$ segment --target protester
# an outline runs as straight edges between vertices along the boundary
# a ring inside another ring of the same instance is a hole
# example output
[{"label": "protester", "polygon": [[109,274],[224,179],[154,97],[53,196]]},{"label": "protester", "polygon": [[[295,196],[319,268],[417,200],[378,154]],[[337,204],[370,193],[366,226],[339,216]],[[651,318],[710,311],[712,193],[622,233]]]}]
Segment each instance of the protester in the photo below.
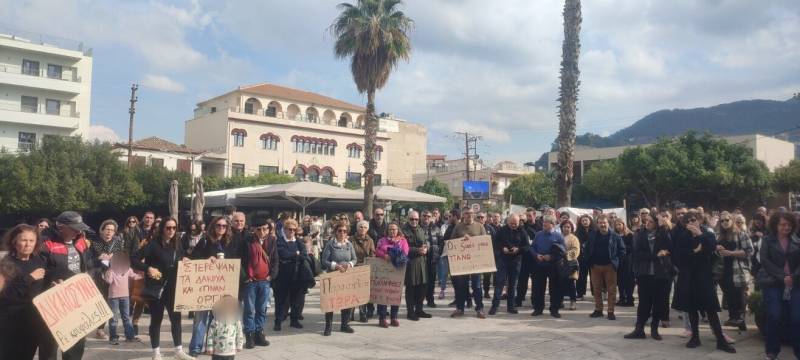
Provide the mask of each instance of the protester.
[{"label": "protester", "polygon": [[130,303],[129,290],[131,281],[144,278],[131,269],[130,257],[127,253],[123,252],[114,255],[110,260],[110,265],[103,275],[103,279],[108,285],[108,293],[107,298],[108,304],[112,311],[113,316],[109,323],[109,339],[112,345],[119,345],[119,337],[117,333],[117,324],[121,319],[126,342],[139,342],[140,340],[134,333],[132,322],[130,318]]},{"label": "protester", "polygon": [[642,215],[643,227],[636,235],[635,240],[633,259],[634,270],[638,277],[638,290],[639,304],[637,310],[636,324],[634,331],[624,337],[628,339],[642,339],[646,338],[644,331],[645,324],[651,318],[651,337],[656,340],[662,339],[659,333],[659,321],[665,317],[664,312],[667,306],[672,268],[671,255],[672,243],[669,229],[663,225],[664,220],[658,220],[655,214],[649,212]]},{"label": "protester", "polygon": [[44,258],[40,254],[40,244],[39,229],[25,224],[16,226],[8,231],[3,238],[2,243],[9,251],[8,255],[0,261],[0,308],[0,359],[9,359],[32,360],[43,338],[49,339],[50,335],[33,304],[33,298],[43,292],[45,287],[46,264]]},{"label": "protester", "polygon": [[592,234],[596,232],[596,226],[593,217],[586,215],[581,215],[578,220],[578,227],[575,233],[578,238],[581,245],[581,255],[578,260],[579,262],[579,276],[576,285],[577,300],[583,300],[587,289],[587,284],[589,281],[589,265],[585,258],[586,256],[586,246]]},{"label": "protester", "polygon": [[443,245],[440,227],[436,223],[433,215],[429,210],[422,213],[421,225],[427,241],[429,245],[429,249],[427,254],[426,265],[427,280],[425,293],[426,305],[432,308],[436,308],[434,297],[434,292],[436,285],[436,281],[437,277],[439,260],[441,256]]},{"label": "protester", "polygon": [[[464,310],[467,304],[467,300],[470,294],[470,284],[472,287],[472,298],[475,304],[476,316],[481,319],[485,319],[486,316],[483,311],[482,293],[481,286],[481,274],[471,274],[467,275],[451,276],[456,297],[455,301],[456,309],[451,315],[451,317],[459,317],[464,315]],[[461,222],[455,225],[449,238],[444,239],[456,239],[465,238],[465,240],[469,237],[486,235],[486,229],[480,223],[475,222],[473,209],[466,207],[462,211],[462,217]]]},{"label": "protester", "polygon": [[149,235],[150,232],[158,230],[158,226],[154,226],[156,218],[154,213],[152,211],[148,211],[143,214],[142,219],[139,238],[141,239]]},{"label": "protester", "polygon": [[566,253],[565,266],[570,270],[564,275],[567,275],[562,283],[563,288],[569,297],[570,301],[569,310],[576,310],[576,303],[577,297],[576,286],[576,282],[579,276],[579,263],[578,259],[581,253],[581,248],[579,239],[574,235],[575,225],[571,220],[564,220],[560,226],[562,235],[564,238],[564,244]]},{"label": "protester", "polygon": [[628,229],[623,219],[616,219],[613,224],[615,233],[621,237],[626,250],[624,255],[620,256],[617,274],[617,283],[619,298],[616,304],[618,306],[629,307],[634,306],[634,300],[633,295],[635,284],[633,272],[632,256],[634,239],[634,233]]},{"label": "protester", "polygon": [[225,296],[215,304],[212,310],[213,314],[213,320],[209,326],[206,347],[206,354],[211,355],[213,360],[234,360],[236,353],[242,350],[245,340],[241,318],[237,300],[230,296]]},{"label": "protester", "polygon": [[[487,235],[490,235],[492,239],[492,243],[494,243],[496,235],[498,228],[493,225],[490,218],[492,214],[491,213],[479,212],[476,218],[479,223],[485,227]],[[496,286],[495,272],[488,273],[482,273],[482,281],[483,297],[486,299],[491,299],[490,291],[492,283],[492,279],[495,278],[494,282]]]},{"label": "protester", "polygon": [[[118,224],[113,219],[108,219],[103,222],[100,227],[100,241],[91,242],[90,247],[93,261],[96,267],[94,279],[98,289],[105,299],[109,299],[109,285],[104,279],[104,275],[109,268],[111,259],[114,255],[124,251],[124,243],[122,238],[117,235]],[[96,330],[96,337],[99,339],[106,339],[109,335],[105,332],[103,324]]]},{"label": "protester", "polygon": [[528,251],[529,245],[529,239],[526,232],[520,225],[520,220],[517,214],[512,214],[507,220],[507,224],[498,230],[496,237],[496,241],[493,242],[493,251],[497,266],[497,275],[494,295],[488,315],[495,315],[502,297],[502,288],[508,284],[507,305],[507,312],[511,314],[517,314],[518,312],[514,306],[516,283],[521,264],[522,254]]},{"label": "protester", "polygon": [[[339,271],[343,273],[355,266],[358,260],[357,257],[355,247],[350,241],[348,237],[350,230],[349,226],[342,222],[335,230],[336,235],[334,240],[327,243],[324,249],[320,260],[323,268],[328,272]],[[341,325],[340,330],[345,333],[352,333],[355,331],[349,326],[350,314],[353,309],[341,309]],[[325,328],[323,334],[325,336],[330,336],[331,332],[333,317],[333,312],[327,312],[325,315]]]},{"label": "protester", "polygon": [[[381,258],[391,263],[397,268],[401,268],[407,264],[409,251],[408,243],[399,230],[398,224],[388,224],[388,234],[379,240],[375,253],[376,257]],[[377,309],[380,327],[386,328],[390,325],[386,321],[387,309],[387,305],[383,304],[378,304]],[[390,322],[391,326],[395,327],[399,326],[398,316],[399,306],[395,305],[391,305]]]},{"label": "protester", "polygon": [[713,269],[714,278],[722,290],[727,303],[729,318],[723,325],[739,328],[742,332],[746,330],[745,313],[746,295],[745,291],[750,279],[750,258],[754,252],[752,243],[749,237],[734,224],[735,218],[731,213],[721,212],[717,234],[717,245],[714,254],[716,258]]},{"label": "protester", "polygon": [[244,308],[243,315],[243,327],[245,343],[244,347],[250,349],[256,346],[267,346],[271,343],[265,339],[264,326],[267,320],[267,305],[270,301],[271,287],[271,281],[278,271],[277,240],[275,236],[271,234],[271,224],[262,218],[254,223],[253,236],[248,237],[241,245],[241,273],[243,292],[242,291]]},{"label": "protester", "polygon": [[406,268],[405,281],[405,298],[407,310],[407,319],[414,321],[424,318],[431,318],[432,316],[424,311],[423,306],[428,279],[427,266],[428,259],[427,256],[430,246],[423,230],[420,224],[420,214],[416,211],[411,211],[408,216],[408,222],[402,226],[401,231],[409,246],[408,261]]},{"label": "protester", "polygon": [[123,248],[128,254],[132,254],[139,249],[138,248],[139,243],[142,239],[142,234],[138,225],[138,219],[134,216],[129,216],[125,221],[122,228],[120,232],[123,242]]},{"label": "protester", "polygon": [[51,227],[51,223],[49,219],[45,218],[41,218],[35,222],[37,228],[37,232],[41,233],[45,230],[50,228]]},{"label": "protester", "polygon": [[590,267],[595,310],[590,316],[595,318],[603,316],[603,301],[602,294],[603,288],[607,290],[608,298],[607,320],[617,320],[614,312],[617,287],[617,274],[620,258],[624,257],[626,252],[624,243],[620,236],[609,229],[609,217],[601,213],[596,220],[599,231],[592,233],[586,246],[586,260]]},{"label": "protester", "polygon": [[552,215],[545,215],[543,218],[543,230],[537,233],[531,244],[530,251],[534,260],[533,299],[533,311],[531,316],[542,316],[545,303],[545,287],[549,288],[550,302],[549,312],[552,317],[557,318],[561,317],[559,312],[562,301],[562,292],[557,266],[556,268],[557,256],[553,248],[560,247],[560,253],[564,253],[564,237],[559,233],[555,232],[556,218]]},{"label": "protester", "polygon": [[[446,240],[451,239],[453,230],[454,230],[456,224],[460,223],[461,213],[457,208],[450,210],[447,222],[443,225],[441,230],[442,234],[441,239],[441,255],[438,264],[438,271],[439,287],[440,289],[438,298],[441,300],[445,298],[446,289],[449,272],[449,264],[445,249]],[[455,300],[448,306],[453,306],[457,305]]]},{"label": "protester", "polygon": [[[781,338],[784,332],[784,319],[789,315],[790,338],[795,357],[800,359],[800,285],[800,238],[792,236],[798,230],[798,222],[792,214],[777,212],[770,217],[768,227],[769,233],[763,241],[761,248],[761,268],[756,279],[763,293],[763,304],[766,310],[765,339],[765,357],[770,360],[776,359],[781,350]],[[788,315],[784,309],[788,310]]]},{"label": "protester", "polygon": [[308,251],[302,241],[296,235],[300,225],[293,219],[282,219],[276,226],[279,235],[277,245],[279,264],[277,277],[273,277],[273,289],[275,293],[275,318],[274,331],[281,331],[283,322],[289,313],[291,307],[290,327],[302,330],[303,326],[300,322],[301,309],[304,305],[306,292],[308,288],[306,276],[310,275],[313,282],[313,274],[307,274],[303,269],[308,263]]},{"label": "protester", "polygon": [[354,236],[357,231],[357,226],[358,222],[363,221],[364,221],[364,216],[363,212],[359,211],[355,211],[353,215],[353,221],[351,225],[350,226],[350,232],[351,230],[350,236]]},{"label": "protester", "polygon": [[[521,307],[527,295],[528,290],[529,280],[533,280],[533,270],[535,265],[534,260],[530,252],[527,251],[521,254],[521,260],[520,271],[517,282],[516,289],[515,307]],[[532,208],[527,208],[525,216],[526,216],[523,229],[528,237],[530,247],[530,240],[534,238],[537,232],[542,231],[541,227],[536,220],[536,211]],[[531,294],[531,306],[533,306],[533,297]],[[513,286],[513,284],[509,284],[508,286]]]},{"label": "protester", "polygon": [[674,236],[674,249],[673,257],[677,259],[678,275],[677,285],[673,302],[673,307],[688,314],[692,335],[686,345],[689,349],[701,346],[699,335],[699,312],[705,312],[711,328],[717,340],[717,349],[730,353],[737,352],[725,339],[722,330],[718,315],[720,308],[713,280],[712,267],[712,255],[716,248],[716,241],[713,233],[704,230],[701,226],[702,217],[698,211],[688,211],[681,219],[683,225]]},{"label": "protester", "polygon": [[[372,238],[370,238],[368,234],[369,228],[369,222],[361,219],[356,225],[356,233],[349,239],[354,246],[357,259],[357,265],[363,265],[366,258],[375,256],[375,244]],[[365,323],[372,317],[374,310],[374,305],[371,303],[359,306],[359,322]]]}]

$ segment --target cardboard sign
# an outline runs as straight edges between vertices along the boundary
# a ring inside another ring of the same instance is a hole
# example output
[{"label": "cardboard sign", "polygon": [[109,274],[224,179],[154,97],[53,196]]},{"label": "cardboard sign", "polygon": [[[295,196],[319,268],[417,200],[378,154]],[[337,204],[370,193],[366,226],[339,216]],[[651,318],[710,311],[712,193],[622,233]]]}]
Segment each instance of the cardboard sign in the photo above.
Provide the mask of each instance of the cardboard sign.
[{"label": "cardboard sign", "polygon": [[490,235],[470,237],[468,241],[463,238],[454,239],[446,241],[445,251],[448,258],[449,267],[451,275],[463,275],[492,272],[496,271],[495,259],[493,253],[492,240]]},{"label": "cardboard sign", "polygon": [[343,273],[338,271],[331,272],[320,275],[320,308],[323,313],[332,312],[351,308],[368,303],[370,300],[370,265],[365,265],[352,268]]},{"label": "cardboard sign", "polygon": [[235,259],[215,260],[217,261],[206,260],[197,260],[181,261],[178,266],[174,311],[178,312],[211,310],[216,302],[226,295],[238,298],[241,260]]},{"label": "cardboard sign", "polygon": [[370,302],[375,304],[388,305],[400,305],[402,300],[403,288],[405,277],[406,266],[399,268],[395,268],[390,262],[380,258],[372,257],[365,258],[365,263],[370,266],[371,271]]},{"label": "cardboard sign", "polygon": [[68,350],[76,343],[88,334],[93,332],[102,324],[112,318],[113,314],[102,294],[100,293],[91,277],[86,274],[77,274],[34,298],[33,303],[62,351]]}]

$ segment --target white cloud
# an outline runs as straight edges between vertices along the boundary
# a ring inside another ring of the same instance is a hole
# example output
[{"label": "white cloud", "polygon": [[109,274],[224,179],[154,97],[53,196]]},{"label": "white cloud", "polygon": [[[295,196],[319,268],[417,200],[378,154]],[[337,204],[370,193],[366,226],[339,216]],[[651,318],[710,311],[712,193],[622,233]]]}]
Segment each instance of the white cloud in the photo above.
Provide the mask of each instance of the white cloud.
[{"label": "white cloud", "polygon": [[451,130],[459,132],[467,132],[473,135],[478,135],[484,138],[483,139],[501,143],[508,142],[511,138],[510,133],[504,130],[490,127],[480,123],[470,122],[462,120],[454,120],[443,123],[436,123],[432,125],[434,129],[441,130]]},{"label": "white cloud", "polygon": [[147,74],[142,81],[142,85],[156,90],[167,92],[179,93],[185,91],[185,86],[167,76],[159,75]]},{"label": "white cloud", "polygon": [[102,125],[91,125],[89,129],[87,138],[91,141],[98,140],[102,142],[108,142],[115,143],[120,141],[120,137],[110,128]]}]

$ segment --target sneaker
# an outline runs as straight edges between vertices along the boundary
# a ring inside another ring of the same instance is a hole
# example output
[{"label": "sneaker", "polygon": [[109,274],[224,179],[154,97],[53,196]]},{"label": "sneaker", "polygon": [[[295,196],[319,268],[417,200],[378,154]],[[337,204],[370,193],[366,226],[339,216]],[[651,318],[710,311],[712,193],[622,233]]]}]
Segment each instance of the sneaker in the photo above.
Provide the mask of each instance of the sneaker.
[{"label": "sneaker", "polygon": [[443,289],[441,290],[440,290],[439,294],[438,299],[441,300],[445,298],[445,290]]},{"label": "sneaker", "polygon": [[110,344],[113,345],[118,345],[120,344],[119,339],[110,339]]},{"label": "sneaker", "polygon": [[464,315],[464,311],[462,310],[456,310],[449,316],[452,318],[462,317]]},{"label": "sneaker", "polygon": [[608,313],[607,315],[607,319],[610,320],[616,320],[615,314],[613,313]]},{"label": "sneaker", "polygon": [[538,311],[533,311],[531,314],[531,316],[536,317],[536,316],[540,316],[544,313],[541,311],[540,311],[536,310]]},{"label": "sneaker", "polygon": [[176,360],[195,360],[195,358],[193,357],[188,355],[182,351],[179,351],[175,353],[174,358]]},{"label": "sneaker", "polygon": [[602,311],[595,310],[594,312],[589,315],[592,318],[598,318],[603,316],[603,315]]},{"label": "sneaker", "polygon": [[480,319],[485,319],[486,317],[485,313],[481,310],[477,310],[476,313],[476,317]]}]

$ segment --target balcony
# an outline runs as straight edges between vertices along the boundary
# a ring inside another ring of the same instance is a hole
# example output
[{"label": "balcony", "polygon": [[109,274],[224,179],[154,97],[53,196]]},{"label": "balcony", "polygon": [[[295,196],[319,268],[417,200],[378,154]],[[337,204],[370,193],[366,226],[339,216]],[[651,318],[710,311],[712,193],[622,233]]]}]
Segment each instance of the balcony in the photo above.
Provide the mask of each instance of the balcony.
[{"label": "balcony", "polygon": [[[298,114],[293,117],[290,117],[283,112],[277,112],[273,111],[269,108],[253,112],[249,112],[243,111],[243,109],[239,107],[232,107],[228,109],[231,113],[251,115],[257,117],[265,117],[275,119],[281,119],[292,120],[298,122],[314,124],[318,124],[326,128],[351,129],[363,130],[364,126],[358,126],[354,124],[352,127],[343,127],[336,125],[325,124],[319,116],[309,116],[305,114]],[[383,132],[383,129],[378,130]]]},{"label": "balcony", "polygon": [[80,121],[79,117],[79,113],[74,110],[74,103],[62,103],[58,112],[54,114],[47,112],[44,104],[40,104],[35,107],[24,106],[16,104],[0,104],[0,121],[5,122],[52,127],[66,129],[78,129]]},{"label": "balcony", "polygon": [[7,64],[0,64],[0,84],[6,84],[16,86],[41,89],[78,95],[81,91],[81,79],[75,68],[66,68],[60,73],[48,73],[46,68],[41,68],[33,70],[27,69],[23,70],[22,66]]}]

